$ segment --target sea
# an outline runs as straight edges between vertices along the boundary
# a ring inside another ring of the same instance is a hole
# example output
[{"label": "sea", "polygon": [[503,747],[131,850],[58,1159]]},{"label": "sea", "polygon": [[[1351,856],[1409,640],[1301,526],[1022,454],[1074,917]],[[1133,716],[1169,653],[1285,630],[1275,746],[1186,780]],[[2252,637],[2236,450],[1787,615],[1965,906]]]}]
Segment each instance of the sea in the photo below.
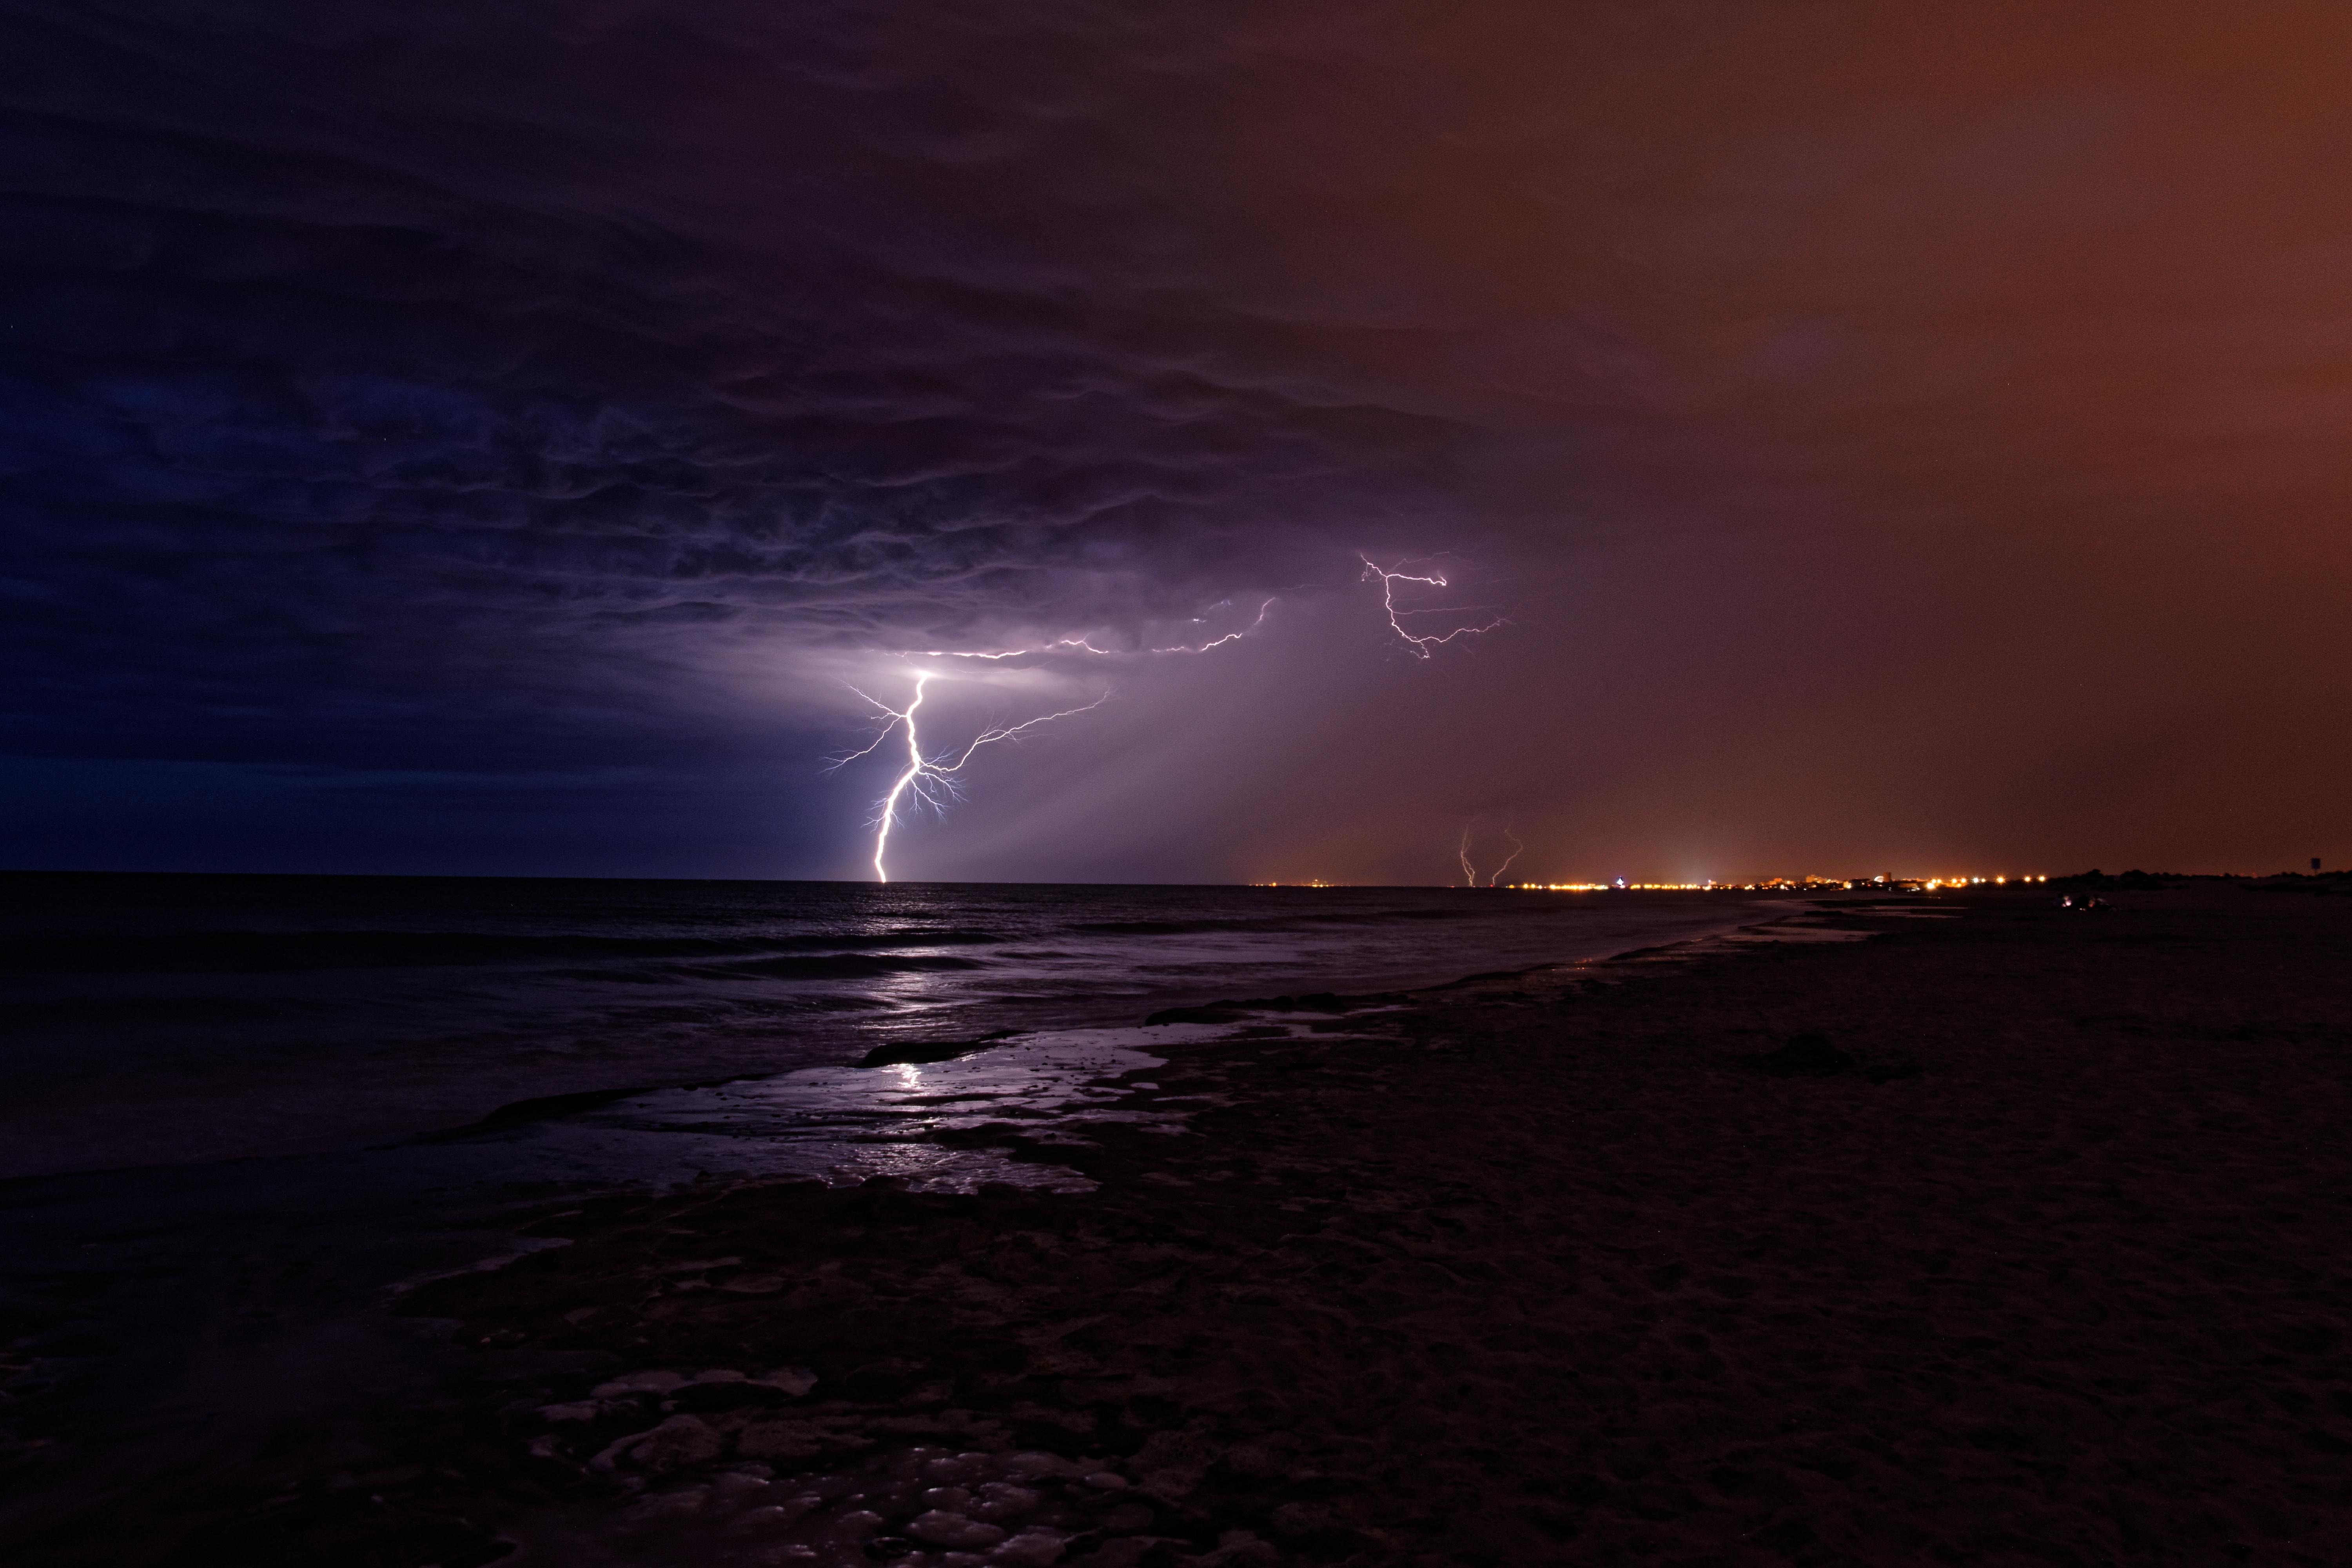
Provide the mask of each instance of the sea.
[{"label": "sea", "polygon": [[1684,897],[1435,888],[1140,887],[261,876],[16,874],[0,878],[0,1178],[327,1152],[464,1127],[522,1102],[762,1078],[856,1062],[883,1047],[1132,1025],[1163,1008],[1231,998],[1409,988],[1480,973],[1584,960],[1700,934],[1756,917],[1739,895]]},{"label": "sea", "polygon": [[992,1180],[1084,1187],[1073,1173],[930,1134],[979,1121],[1014,1119],[1043,1133],[1121,1112],[1099,1079],[1172,1059],[1218,1025],[1145,1022],[1155,1013],[1223,1000],[1391,992],[1703,938],[1788,911],[1750,895],[1549,892],[1441,888],[1153,887],[0,873],[0,1538],[46,1544],[17,1560],[67,1562],[101,1534],[129,1552],[288,1453],[367,1453],[401,1405],[476,1398],[485,1368],[386,1311],[403,1284],[515,1254],[517,1220],[580,1192],[789,1175],[965,1190]]}]

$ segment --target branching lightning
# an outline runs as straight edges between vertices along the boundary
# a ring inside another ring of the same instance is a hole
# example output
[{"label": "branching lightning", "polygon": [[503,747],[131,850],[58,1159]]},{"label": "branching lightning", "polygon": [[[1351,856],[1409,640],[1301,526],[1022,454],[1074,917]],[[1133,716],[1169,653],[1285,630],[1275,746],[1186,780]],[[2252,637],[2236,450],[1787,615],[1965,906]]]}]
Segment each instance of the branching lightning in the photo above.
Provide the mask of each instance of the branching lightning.
[{"label": "branching lightning", "polygon": [[[1108,700],[1109,691],[1083,706],[982,731],[959,752],[924,754],[917,718],[929,682],[944,678],[935,670],[915,668],[913,693],[904,709],[894,707],[853,686],[851,689],[881,715],[882,728],[865,746],[832,761],[833,770],[878,751],[903,727],[907,748],[905,760],[889,788],[877,804],[872,861],[877,881],[887,883],[887,853],[890,836],[904,811],[919,805],[940,811],[961,795],[956,776],[982,747],[1016,737],[1040,725],[1091,710]],[[1369,556],[1360,556],[1365,569],[1360,582],[1379,578],[1389,625],[1417,658],[1429,660],[1433,649],[1465,635],[1480,635],[1507,624],[1487,606],[1399,607],[1396,599],[1398,583],[1444,589],[1448,580],[1434,570],[1424,576],[1402,570],[1379,567]],[[1219,648],[1256,634],[1267,624],[1276,598],[1267,597],[1246,626],[1200,642],[1130,648],[1101,647],[1084,637],[1070,636],[1012,649],[931,649],[898,658],[995,661],[1076,655],[1098,658],[1195,655]],[[1403,617],[1439,615],[1492,615],[1485,625],[1463,625],[1440,634],[1417,635],[1404,627]],[[1467,883],[1479,885],[1470,856],[1472,831],[1465,826],[1459,852]],[[1486,880],[1491,887],[1524,847],[1507,827],[1514,851]],[[1228,608],[1230,600],[1210,613]]]},{"label": "branching lightning", "polygon": [[1001,660],[1034,655],[1050,654],[1066,650],[1108,657],[1117,650],[1097,647],[1083,637],[1065,637],[1046,643],[1016,649],[995,651],[955,650],[924,650],[919,657]]},{"label": "branching lightning", "polygon": [[908,798],[938,811],[961,795],[956,775],[982,746],[1015,737],[1040,725],[1098,708],[1111,695],[1108,690],[1088,704],[1005,726],[994,726],[982,731],[949,762],[946,752],[928,758],[921,750],[916,718],[929,682],[937,678],[934,671],[916,670],[913,696],[905,710],[895,709],[853,686],[851,689],[887,717],[881,730],[869,744],[834,762],[835,769],[877,750],[903,724],[908,751],[906,764],[877,807],[873,862],[878,882],[887,883],[885,857],[888,839],[903,802]]},{"label": "branching lightning", "polygon": [[1257,615],[1249,626],[1197,646],[1180,646],[1149,649],[1152,654],[1198,654],[1234,642],[1258,630],[1265,621],[1275,600],[1269,597],[1263,602]]},{"label": "branching lightning", "polygon": [[[1036,726],[1089,710],[1108,700],[1109,692],[1084,706],[982,731],[950,761],[948,752],[927,757],[921,749],[916,715],[921,706],[929,681],[940,678],[935,671],[917,668],[913,695],[904,710],[894,708],[854,686],[850,689],[884,716],[883,729],[866,746],[833,761],[833,770],[876,752],[903,725],[908,747],[906,763],[876,810],[873,863],[877,881],[887,883],[886,858],[889,835],[908,805],[928,805],[937,812],[960,795],[955,775],[982,746],[1013,738]],[[1067,637],[1020,648],[999,650],[929,650],[917,657],[997,661],[1029,657],[1071,653],[1114,658],[1124,650],[1097,647],[1083,637]],[[1191,655],[1225,646],[1258,631],[1265,624],[1276,599],[1266,598],[1248,626],[1203,642],[1132,650],[1146,655]]]},{"label": "branching lightning", "polygon": [[[1015,649],[989,651],[926,649],[919,657],[1002,660],[1034,655],[1046,656],[1066,652],[1104,657],[1119,657],[1125,650],[1097,647],[1085,637],[1069,637]],[[1186,655],[1202,653],[1250,636],[1263,626],[1276,600],[1270,597],[1265,600],[1249,626],[1201,644],[1150,647],[1134,651],[1152,655]]]},{"label": "branching lightning", "polygon": [[1462,626],[1442,635],[1418,636],[1404,628],[1399,618],[1401,615],[1488,613],[1483,606],[1434,606],[1401,610],[1394,601],[1395,584],[1404,582],[1442,588],[1449,584],[1442,573],[1420,575],[1381,568],[1367,556],[1360,556],[1365,566],[1364,579],[1378,577],[1382,584],[1384,606],[1391,629],[1412,647],[1416,658],[1430,659],[1432,647],[1444,645],[1463,635],[1478,635],[1499,628],[1506,621],[1497,615],[1485,626]]}]

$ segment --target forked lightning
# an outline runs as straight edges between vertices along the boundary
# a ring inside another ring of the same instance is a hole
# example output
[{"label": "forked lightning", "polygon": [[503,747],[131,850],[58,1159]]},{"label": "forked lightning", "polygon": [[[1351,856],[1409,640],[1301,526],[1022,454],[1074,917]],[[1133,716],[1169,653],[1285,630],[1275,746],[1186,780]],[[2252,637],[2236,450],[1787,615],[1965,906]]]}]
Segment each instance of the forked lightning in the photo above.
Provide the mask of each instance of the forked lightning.
[{"label": "forked lightning", "polygon": [[[1472,837],[1476,825],[1475,820],[1464,827],[1457,852],[1466,886],[1479,887],[1478,874],[1471,858]],[[1500,877],[1524,850],[1524,843],[1518,839],[1512,826],[1502,828],[1503,836],[1511,841],[1512,851],[1488,877],[1485,885],[1490,888],[1496,886]]]},{"label": "forked lightning", "polygon": [[1463,635],[1477,635],[1495,630],[1506,623],[1498,615],[1484,626],[1462,626],[1442,635],[1417,636],[1404,628],[1398,616],[1439,614],[1486,613],[1479,606],[1435,606],[1401,610],[1394,601],[1395,584],[1402,582],[1444,588],[1449,584],[1443,574],[1419,575],[1381,568],[1366,556],[1360,556],[1365,565],[1365,578],[1378,577],[1382,584],[1384,606],[1391,629],[1411,647],[1416,658],[1430,659],[1432,647],[1444,645]]},{"label": "forked lightning", "polygon": [[[887,883],[886,857],[890,833],[909,800],[940,810],[959,795],[955,776],[982,746],[1014,737],[1039,725],[1090,710],[1108,700],[1108,691],[1087,705],[982,731],[950,761],[947,753],[927,757],[921,750],[916,718],[929,681],[941,678],[936,671],[916,668],[914,692],[905,710],[894,708],[854,687],[850,689],[884,716],[883,728],[867,745],[832,762],[835,769],[875,752],[903,725],[908,747],[906,763],[876,810],[873,862],[877,880]],[[1398,582],[1441,587],[1447,585],[1443,574],[1419,575],[1380,568],[1365,556],[1365,579],[1376,576],[1382,582],[1383,602],[1390,626],[1420,659],[1431,658],[1431,649],[1462,636],[1494,630],[1505,623],[1498,616],[1484,626],[1464,626],[1440,635],[1418,636],[1405,629],[1399,616],[1465,612],[1458,607],[1401,609],[1394,600]],[[1024,647],[1003,650],[935,650],[900,657],[999,661],[1031,656],[1119,656],[1124,650],[1097,647],[1083,637],[1066,637]],[[1135,654],[1158,656],[1202,654],[1247,637],[1265,626],[1276,599],[1266,598],[1249,626],[1200,643],[1134,649]],[[1465,829],[1462,858],[1465,875],[1475,886],[1475,874],[1468,859],[1468,835]]]},{"label": "forked lightning", "polygon": [[937,677],[933,671],[916,670],[913,697],[905,710],[894,709],[853,686],[851,689],[887,717],[881,731],[868,745],[835,762],[835,768],[874,752],[902,724],[906,730],[908,762],[879,805],[873,862],[878,882],[888,882],[885,861],[887,841],[903,801],[911,794],[915,802],[940,810],[959,794],[954,776],[982,746],[1016,736],[1036,726],[1097,708],[1109,698],[1108,690],[1088,704],[1011,725],[992,727],[976,735],[950,763],[944,754],[928,758],[921,750],[916,718],[928,683]]}]

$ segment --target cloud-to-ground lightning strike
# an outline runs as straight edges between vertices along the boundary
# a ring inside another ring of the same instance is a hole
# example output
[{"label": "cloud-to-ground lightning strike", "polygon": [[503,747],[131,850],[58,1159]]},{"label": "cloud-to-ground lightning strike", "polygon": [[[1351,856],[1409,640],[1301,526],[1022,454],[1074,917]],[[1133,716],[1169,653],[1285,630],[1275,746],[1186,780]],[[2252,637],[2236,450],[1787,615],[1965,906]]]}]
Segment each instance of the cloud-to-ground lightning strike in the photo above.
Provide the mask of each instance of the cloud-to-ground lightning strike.
[{"label": "cloud-to-ground lightning strike", "polygon": [[[1108,699],[1108,691],[1089,704],[1012,725],[989,729],[972,740],[951,763],[941,757],[927,758],[921,751],[916,718],[929,681],[939,678],[936,671],[917,669],[914,694],[904,710],[893,708],[853,686],[851,689],[887,717],[882,731],[866,746],[834,761],[832,770],[875,752],[900,724],[906,726],[908,762],[877,807],[873,860],[877,880],[887,883],[886,858],[888,838],[902,803],[911,795],[914,800],[940,811],[957,792],[953,776],[982,745],[1014,737],[1032,727],[1089,710]],[[1113,658],[1126,650],[1099,647],[1082,637],[1066,637],[1025,647],[1008,650],[929,650],[915,657],[999,661],[1031,655],[1047,656],[1067,652]],[[1130,650],[1142,655],[1187,655],[1205,652],[1247,637],[1265,626],[1276,599],[1268,597],[1248,626],[1196,646],[1181,645]]]},{"label": "cloud-to-ground lightning strike", "polygon": [[850,689],[887,717],[882,730],[868,745],[835,762],[835,769],[877,750],[898,726],[904,724],[908,746],[907,763],[879,804],[873,861],[878,882],[888,882],[885,860],[888,837],[903,800],[911,794],[915,801],[940,810],[959,793],[954,777],[982,746],[1015,737],[1026,730],[1099,707],[1111,694],[1107,690],[1091,703],[1006,726],[992,726],[973,738],[950,763],[945,756],[926,757],[921,749],[916,718],[929,682],[937,678],[934,671],[916,670],[913,697],[905,710],[894,709],[855,687]]},{"label": "cloud-to-ground lightning strike", "polygon": [[1489,877],[1487,886],[1491,888],[1496,885],[1499,878],[1524,849],[1524,844],[1507,826],[1503,831],[1513,846],[1512,852]]},{"label": "cloud-to-ground lightning strike", "polygon": [[[1457,851],[1458,858],[1465,875],[1465,886],[1479,887],[1478,875],[1470,857],[1473,835],[1477,824],[1475,819],[1463,829]],[[1506,826],[1502,830],[1504,837],[1511,842],[1512,851],[1487,879],[1485,885],[1491,889],[1497,884],[1499,878],[1524,850],[1524,843],[1518,839],[1513,826]]]},{"label": "cloud-to-ground lightning strike", "polygon": [[[873,862],[877,880],[887,883],[886,858],[889,835],[908,797],[939,811],[958,794],[954,775],[982,746],[1015,736],[1035,726],[1089,710],[1108,700],[1108,692],[1087,705],[982,731],[954,760],[923,755],[916,718],[929,681],[940,678],[936,671],[917,668],[914,692],[905,710],[894,708],[854,687],[850,688],[886,717],[882,731],[866,746],[834,761],[835,769],[876,751],[903,724],[908,744],[907,761],[877,807]],[[1001,661],[1029,657],[1082,655],[1101,658],[1190,655],[1204,653],[1252,636],[1265,626],[1276,598],[1267,597],[1246,626],[1199,643],[1126,649],[1098,647],[1084,637],[1071,636],[1013,649],[932,649],[897,657]],[[1367,556],[1360,556],[1365,569],[1362,580],[1381,579],[1385,610],[1391,627],[1419,658],[1430,659],[1432,649],[1462,636],[1491,631],[1506,623],[1498,615],[1484,626],[1461,626],[1441,635],[1416,636],[1402,626],[1401,616],[1475,613],[1462,605],[1402,610],[1395,604],[1395,585],[1399,581],[1441,588],[1448,582],[1441,573],[1423,575],[1381,568]],[[1468,856],[1469,832],[1465,829],[1462,848],[1463,869],[1471,885],[1478,885]],[[1519,845],[1514,837],[1514,853],[1494,875],[1497,878],[1517,855]]]},{"label": "cloud-to-ground lightning strike", "polygon": [[1447,579],[1437,572],[1425,576],[1381,568],[1367,556],[1360,556],[1365,565],[1365,579],[1377,576],[1382,583],[1384,605],[1391,629],[1411,647],[1416,658],[1430,659],[1432,647],[1441,646],[1462,635],[1477,635],[1495,630],[1506,623],[1498,615],[1484,626],[1463,626],[1439,636],[1417,636],[1405,629],[1399,619],[1400,615],[1459,614],[1484,608],[1474,606],[1440,606],[1400,610],[1394,601],[1395,584],[1401,581],[1436,587],[1447,586]]}]

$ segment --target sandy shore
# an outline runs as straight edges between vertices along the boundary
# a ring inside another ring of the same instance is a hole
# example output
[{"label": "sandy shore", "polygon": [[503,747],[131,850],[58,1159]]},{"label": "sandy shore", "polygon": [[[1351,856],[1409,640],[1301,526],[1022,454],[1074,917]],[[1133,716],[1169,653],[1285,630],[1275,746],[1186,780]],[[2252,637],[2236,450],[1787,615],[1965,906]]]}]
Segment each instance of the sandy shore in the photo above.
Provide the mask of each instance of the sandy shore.
[{"label": "sandy shore", "polygon": [[232,1499],[166,1555],[183,1563],[2352,1563],[2352,901],[2210,887],[2135,896],[2093,917],[1993,898],[1940,906],[1953,920],[1837,915],[1873,941],[1711,948],[1463,985],[1378,1011],[1253,1019],[1127,1083],[1135,1106],[1191,1111],[1185,1133],[1105,1125],[1092,1147],[1030,1147],[1013,1125],[967,1134],[1081,1170],[1101,1185],[1084,1196],[996,1188],[968,1197],[790,1184],[593,1202],[533,1227],[571,1243],[404,1299],[506,1368],[494,1397],[413,1419],[380,1471],[274,1477],[271,1499]]}]

